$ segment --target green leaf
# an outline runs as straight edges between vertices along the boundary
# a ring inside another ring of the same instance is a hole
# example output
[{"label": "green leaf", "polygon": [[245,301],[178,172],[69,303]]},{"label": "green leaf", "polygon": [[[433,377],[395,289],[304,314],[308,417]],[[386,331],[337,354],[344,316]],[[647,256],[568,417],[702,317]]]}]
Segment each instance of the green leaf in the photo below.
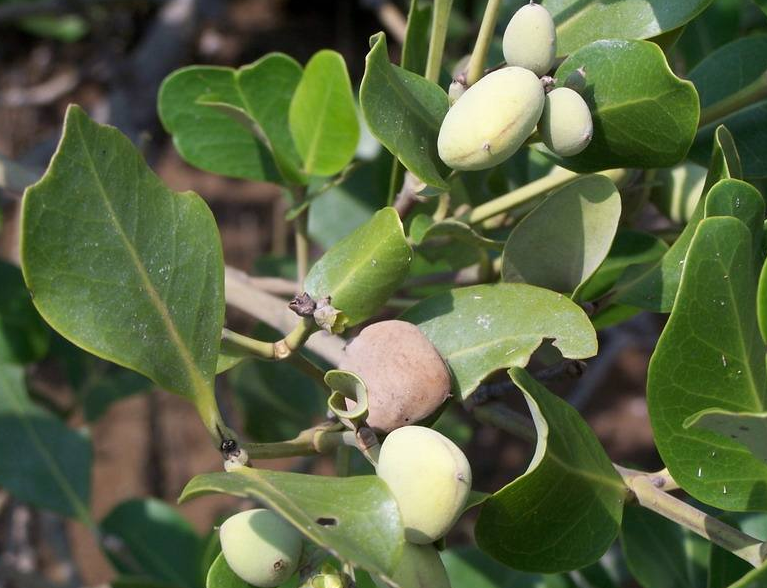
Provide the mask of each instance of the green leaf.
[{"label": "green leaf", "polygon": [[405,238],[401,222],[397,213],[393,208],[388,207],[376,213],[373,218],[336,244],[317,261],[311,269],[305,281],[305,289],[316,301],[330,295],[332,305],[347,317],[351,326],[373,316],[397,289],[408,274],[412,251]]},{"label": "green leaf", "polygon": [[429,35],[432,9],[431,4],[423,3],[419,0],[411,0],[407,21],[407,26],[401,52],[401,68],[419,74],[424,73],[428,54]]},{"label": "green leaf", "polygon": [[[744,37],[726,45],[712,53],[689,73],[689,79],[695,84],[700,96],[701,108],[705,108],[733,95],[766,74],[767,70],[767,35],[762,34]],[[760,100],[746,105],[731,115],[707,125],[701,129],[690,152],[690,158],[704,165],[711,152],[713,134],[718,125],[723,124],[731,131],[743,163],[743,175],[747,178],[767,178],[767,153],[763,147],[767,142],[767,96]]]},{"label": "green leaf", "polygon": [[[368,396],[365,384],[360,377],[351,372],[340,370],[330,370],[325,373],[324,380],[332,392],[327,402],[328,409],[341,419],[347,419],[353,423],[356,428],[360,422],[364,422],[368,415]],[[346,399],[352,400],[355,404],[351,408],[347,408]]]},{"label": "green leaf", "polygon": [[50,509],[66,516],[74,517],[85,523],[90,520],[88,510],[92,456],[91,442],[87,436],[68,428],[57,418],[31,401],[25,389],[23,369],[19,366],[0,363],[0,486],[20,500],[41,508]]},{"label": "green leaf", "polygon": [[758,459],[767,463],[767,419],[767,413],[754,413],[732,412],[714,408],[701,411],[687,418],[684,422],[684,428],[696,428],[708,430],[744,445]]},{"label": "green leaf", "polygon": [[752,236],[752,252],[754,257],[755,267],[761,266],[763,259],[761,248],[764,232],[765,202],[758,190],[748,183],[734,179],[726,179],[718,182],[711,188],[706,197],[705,206],[705,217],[732,216],[742,221],[751,232]]},{"label": "green leaf", "polygon": [[744,14],[744,0],[715,0],[696,18],[687,24],[677,43],[674,45],[675,61],[682,60],[687,71],[697,64],[719,47],[733,40],[739,36],[741,31],[741,18]]},{"label": "green leaf", "polygon": [[632,266],[657,262],[668,251],[668,245],[661,239],[653,235],[629,229],[619,229],[606,259],[590,279],[579,288],[578,295],[579,300],[594,300],[606,294],[616,283],[628,268]]},{"label": "green leaf", "polygon": [[179,500],[181,502],[203,495],[216,492],[257,499],[273,509],[311,540],[342,560],[348,561],[371,572],[391,576],[403,548],[404,533],[397,506],[385,483],[376,476],[358,476],[346,478],[324,477],[243,467],[229,473],[213,473],[198,475],[188,483]]},{"label": "green leaf", "polygon": [[494,558],[515,569],[534,572],[557,572],[574,570],[596,562],[605,552],[618,534],[627,490],[593,432],[574,408],[551,393],[521,368],[512,368],[509,373],[524,395],[536,426],[538,441],[535,453],[525,473],[496,493],[484,503],[475,530],[478,545]]},{"label": "green leaf", "polygon": [[440,553],[449,577],[451,585],[456,588],[570,588],[574,585],[563,575],[553,575],[531,574],[513,570],[496,561],[475,547],[464,546],[457,548],[451,548]]},{"label": "green leaf", "polygon": [[[96,381],[88,384],[83,392],[83,407],[86,420],[91,423],[99,419],[110,407],[114,403],[135,394],[149,391],[152,383],[137,373],[112,366],[116,369],[108,371],[101,377],[97,377]],[[91,378],[94,372],[90,372]]]},{"label": "green leaf", "polygon": [[330,50],[322,50],[315,54],[307,64],[300,82],[296,88],[289,108],[289,128],[297,149],[303,160],[303,170],[310,175],[329,176],[341,171],[353,158],[359,138],[359,126],[349,77],[342,55]]},{"label": "green leaf", "polygon": [[767,14],[767,0],[754,0],[754,1],[759,8],[766,14]]},{"label": "green leaf", "polygon": [[[168,504],[154,498],[130,499],[120,503],[101,521],[100,530],[104,537],[105,553],[118,572],[129,574],[137,574],[150,580],[185,588],[199,588],[198,562],[202,554],[203,545],[201,539],[195,532],[190,523]],[[115,542],[119,545],[118,550],[109,549]]]},{"label": "green leaf", "polygon": [[645,508],[631,506],[624,510],[620,538],[627,565],[634,578],[645,588],[705,588],[705,571],[692,560],[690,550],[690,532],[674,522]]},{"label": "green leaf", "polygon": [[416,74],[392,65],[389,61],[385,36],[380,33],[371,37],[371,49],[366,58],[366,69],[360,88],[360,103],[363,114],[372,134],[410,171],[424,183],[445,192],[449,187],[444,178],[449,171],[437,154],[437,138],[442,120],[448,109],[447,94],[437,85]]},{"label": "green leaf", "polygon": [[764,341],[767,342],[767,259],[761,269],[758,283],[757,296],[757,318],[761,333]]},{"label": "green leaf", "polygon": [[465,401],[487,376],[498,370],[511,367],[524,367],[544,339],[551,339],[564,357],[576,359],[591,357],[597,353],[596,335],[587,316],[580,307],[561,294],[526,284],[498,284],[474,286],[456,289],[430,297],[407,310],[400,318],[415,324],[438,350],[449,366],[453,375],[453,388]]},{"label": "green leaf", "polygon": [[765,349],[757,327],[755,308],[755,274],[751,249],[752,236],[743,223],[733,217],[711,217],[699,224],[686,259],[676,303],[651,360],[648,375],[648,407],[658,449],[672,476],[688,493],[705,503],[729,510],[747,510],[767,508],[767,465],[754,457],[738,442],[705,430],[685,427],[687,418],[707,409],[716,408],[734,412],[764,412],[766,405]]},{"label": "green leaf", "polygon": [[562,56],[570,54],[593,41],[607,38],[630,39],[646,39],[677,28],[692,20],[710,4],[712,0],[675,0],[671,2],[660,0],[639,0],[632,2],[612,2],[606,3],[584,2],[580,0],[543,0],[542,4],[551,12],[557,27],[557,55]]},{"label": "green leaf", "polygon": [[[273,53],[237,70],[223,67],[205,66],[193,66],[177,70],[164,80],[158,95],[158,113],[165,129],[172,135],[177,150],[184,160],[200,169],[232,177],[278,183],[283,181],[278,169],[291,181],[303,182],[299,170],[301,161],[291,138],[288,125],[288,111],[291,99],[302,75],[301,66],[287,55]],[[254,132],[254,127],[264,135],[274,153],[273,157],[268,146]],[[238,112],[243,115],[239,118],[232,117]]]},{"label": "green leaf", "polygon": [[556,76],[561,85],[574,70],[585,67],[587,85],[583,95],[592,113],[594,132],[592,141],[582,153],[569,158],[556,158],[559,164],[569,169],[580,172],[591,172],[620,167],[652,168],[673,166],[686,156],[697,130],[699,110],[698,96],[691,82],[680,79],[673,74],[661,49],[653,43],[645,41],[604,40],[592,43],[575,52],[557,69]]},{"label": "green leaf", "polygon": [[28,189],[23,202],[21,256],[24,275],[38,311],[52,327],[69,340],[93,354],[146,375],[165,388],[195,401],[199,405],[212,404],[212,389],[224,312],[223,259],[216,222],[204,201],[192,192],[174,193],[146,166],[136,148],[116,129],[93,122],[80,108],[73,106],[67,110],[64,132],[57,151],[43,179]]},{"label": "green leaf", "polygon": [[21,363],[31,363],[42,359],[47,353],[50,340],[50,331],[35,309],[21,273],[18,268],[8,263],[0,261],[0,362]]},{"label": "green leaf", "polygon": [[227,563],[222,553],[219,553],[208,571],[206,579],[206,588],[252,588],[251,585],[243,580],[233,572]]},{"label": "green leaf", "polygon": [[670,312],[676,296],[687,252],[698,224],[704,218],[705,202],[709,189],[717,182],[723,179],[740,178],[740,161],[731,136],[725,127],[721,126],[716,131],[716,143],[703,191],[693,214],[683,231],[660,262],[648,268],[640,268],[635,272],[626,274],[619,287],[616,301],[656,312]]},{"label": "green leaf", "polygon": [[593,274],[607,256],[616,233],[621,213],[621,197],[615,185],[605,176],[593,175],[580,178],[551,194],[514,227],[507,240],[503,254],[502,276],[504,281],[526,283],[565,293],[573,292]]}]

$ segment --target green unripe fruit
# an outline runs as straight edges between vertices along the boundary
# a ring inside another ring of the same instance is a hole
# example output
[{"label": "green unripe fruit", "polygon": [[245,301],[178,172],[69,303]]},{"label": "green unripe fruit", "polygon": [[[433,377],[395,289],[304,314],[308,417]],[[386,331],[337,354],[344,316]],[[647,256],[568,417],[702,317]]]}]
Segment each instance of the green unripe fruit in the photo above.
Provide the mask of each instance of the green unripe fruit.
[{"label": "green unripe fruit", "polygon": [[405,529],[405,540],[419,544],[432,543],[447,533],[456,521],[466,502],[471,486],[471,469],[466,457],[458,447],[445,436],[429,428],[417,426],[407,426],[396,430],[387,436],[382,445],[376,472],[386,482],[398,505]]},{"label": "green unripe fruit", "polygon": [[259,588],[270,588],[278,586],[289,579],[297,569],[300,561],[303,546],[301,534],[272,511],[264,509],[253,509],[236,514],[226,520],[220,527],[220,537],[222,552],[227,563],[234,573],[246,582]]},{"label": "green unripe fruit", "polygon": [[556,56],[556,34],[554,21],[547,9],[537,4],[531,3],[519,9],[513,16],[508,24],[503,37],[503,52],[505,60],[509,65],[523,67],[533,72],[539,76],[546,74],[553,66]]},{"label": "green unripe fruit", "polygon": [[534,130],[543,110],[544,90],[538,77],[530,71],[519,67],[508,67],[488,74],[468,89],[450,109],[442,122],[438,138],[438,152],[441,159],[451,168],[459,170],[477,170],[490,168],[504,161],[517,151]]},{"label": "green unripe fruit", "polygon": [[584,150],[591,141],[593,134],[593,123],[589,107],[580,95],[570,88],[563,87],[555,89],[546,95],[543,113],[538,126],[539,133],[546,146],[557,155],[564,157],[576,155]]},{"label": "green unripe fruit", "polygon": [[[401,557],[392,578],[400,586],[410,588],[451,588],[447,573],[437,550],[433,545],[418,545],[410,543],[405,543]],[[389,588],[384,582],[374,576],[374,582],[380,588]]]},{"label": "green unripe fruit", "polygon": [[[450,374],[442,358],[432,344],[415,325],[403,321],[389,320],[368,325],[347,347],[339,364],[339,369],[353,372],[361,378],[367,388],[369,411],[366,424],[379,432],[389,432],[397,428],[422,421],[436,411],[450,395],[451,385]],[[354,402],[347,399],[347,406],[352,409]]]}]

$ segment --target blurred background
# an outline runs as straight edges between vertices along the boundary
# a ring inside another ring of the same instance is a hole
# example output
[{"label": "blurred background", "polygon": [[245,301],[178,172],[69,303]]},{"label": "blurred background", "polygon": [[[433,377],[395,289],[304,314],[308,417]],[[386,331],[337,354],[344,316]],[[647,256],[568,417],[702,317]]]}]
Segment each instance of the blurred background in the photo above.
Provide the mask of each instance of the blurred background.
[{"label": "blurred background", "polygon": [[[115,125],[139,145],[151,166],[173,190],[194,190],[205,198],[218,220],[227,264],[254,274],[290,279],[295,270],[290,258],[292,241],[285,217],[288,203],[277,186],[227,179],[195,169],[181,161],[156,115],[156,93],[165,75],[188,64],[245,65],[272,51],[286,52],[303,64],[319,49],[331,48],[344,55],[355,88],[363,75],[369,35],[386,29],[393,63],[398,62],[407,4],[364,0],[0,0],[0,160],[5,180],[1,191],[4,222],[0,242],[6,292],[21,287],[12,263],[17,257],[19,189],[42,173],[55,149],[66,105],[78,102],[98,121]],[[93,444],[91,511],[97,522],[107,517],[118,532],[120,517],[132,516],[127,500],[153,497],[174,506],[181,489],[194,474],[221,468],[221,460],[189,402],[165,392],[152,393],[150,382],[81,353],[40,325],[41,359],[28,370],[31,396],[75,429],[88,427]],[[599,357],[590,362],[584,376],[549,383],[582,410],[613,460],[650,470],[661,466],[653,445],[644,396],[647,361],[662,326],[658,319],[643,315],[601,334]],[[0,585],[22,588],[76,588],[110,583],[127,564],[107,555],[131,542],[130,537],[96,539],[85,527],[50,512],[30,508],[0,489]],[[283,365],[250,363],[220,377],[220,396],[227,418],[256,441],[282,440],[323,417],[323,396],[312,383]],[[316,255],[363,222],[386,201],[374,178],[388,177],[390,159],[373,145],[366,163],[343,184],[326,195],[322,209],[310,212],[310,228]],[[497,430],[480,426],[467,411],[453,406],[437,425],[468,451],[478,490],[495,491],[524,470],[530,455],[530,446]],[[681,37],[671,57],[681,74],[738,32],[764,25],[764,15],[742,0],[717,0]],[[456,0],[449,38],[447,69],[470,50],[484,5],[482,0]],[[181,534],[205,536],[221,515],[238,506],[236,500],[219,496],[199,499],[175,508],[191,524]],[[333,461],[292,459],[257,465],[331,474]],[[227,321],[241,332],[254,330],[265,337],[275,335],[233,310]],[[457,525],[449,544],[471,541],[471,515]],[[508,0],[503,9],[508,15],[523,2]]]}]

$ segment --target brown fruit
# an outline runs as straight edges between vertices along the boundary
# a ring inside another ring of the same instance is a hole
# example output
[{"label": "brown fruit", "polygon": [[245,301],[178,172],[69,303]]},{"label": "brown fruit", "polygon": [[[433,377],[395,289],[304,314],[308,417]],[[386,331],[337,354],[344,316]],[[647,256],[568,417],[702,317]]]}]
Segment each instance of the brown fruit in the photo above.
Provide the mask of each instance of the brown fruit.
[{"label": "brown fruit", "polygon": [[[397,320],[380,321],[367,327],[347,346],[338,369],[355,372],[367,386],[369,409],[367,422],[374,430],[387,433],[397,428],[418,423],[434,413],[450,395],[451,381],[450,374],[442,358],[431,343],[414,324]],[[347,401],[348,406],[353,406],[353,401]]]}]

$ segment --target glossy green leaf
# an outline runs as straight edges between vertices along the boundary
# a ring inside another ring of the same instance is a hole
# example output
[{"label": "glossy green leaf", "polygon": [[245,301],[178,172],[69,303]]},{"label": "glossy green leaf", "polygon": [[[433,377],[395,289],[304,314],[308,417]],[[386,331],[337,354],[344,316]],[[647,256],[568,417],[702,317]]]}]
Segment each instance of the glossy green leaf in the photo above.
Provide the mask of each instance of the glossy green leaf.
[{"label": "glossy green leaf", "polygon": [[535,423],[538,439],[535,453],[525,473],[497,492],[484,503],[475,530],[476,541],[484,551],[503,563],[515,569],[534,572],[557,572],[574,570],[596,562],[605,552],[618,534],[627,490],[593,432],[574,408],[551,393],[521,368],[514,368],[509,372],[515,384],[522,390]]},{"label": "glossy green leaf", "polygon": [[620,284],[616,301],[656,312],[670,312],[677,293],[685,259],[689,246],[699,222],[704,217],[706,196],[713,185],[722,179],[741,178],[740,161],[731,135],[723,125],[716,130],[716,146],[712,155],[708,173],[699,201],[691,218],[683,231],[660,262],[648,268],[640,268],[635,272],[628,272]]},{"label": "glossy green leaf", "polygon": [[531,574],[514,570],[496,561],[475,547],[464,546],[450,549],[441,552],[441,556],[449,577],[451,584],[454,588],[571,588],[575,585],[563,575]]},{"label": "glossy green leaf", "polygon": [[761,269],[758,283],[757,296],[757,318],[761,333],[764,341],[767,342],[767,259]]},{"label": "glossy green leaf", "polygon": [[726,216],[732,216],[742,221],[750,231],[752,235],[752,251],[756,268],[761,266],[763,259],[761,248],[764,233],[765,205],[764,199],[757,189],[750,184],[737,179],[726,179],[718,182],[708,192],[705,203],[705,217]]},{"label": "glossy green leaf", "polygon": [[674,522],[645,508],[634,506],[624,509],[620,538],[627,565],[634,578],[645,588],[706,588],[706,572],[692,559],[690,551],[690,532]]},{"label": "glossy green leaf", "polygon": [[697,131],[699,108],[697,92],[691,82],[680,79],[673,74],[661,49],[653,43],[645,41],[604,40],[592,43],[575,52],[557,69],[556,76],[561,85],[574,70],[584,66],[587,73],[587,85],[583,95],[592,113],[594,132],[592,141],[584,151],[576,156],[558,159],[559,164],[574,171],[589,172],[621,167],[650,168],[673,166],[685,157]]},{"label": "glossy green leaf", "polygon": [[[138,574],[150,580],[185,588],[198,588],[200,580],[197,565],[202,553],[203,544],[189,522],[168,504],[153,498],[130,499],[117,505],[100,523],[100,529],[104,536],[105,553],[119,573]],[[116,551],[108,548],[116,543],[120,546]]]},{"label": "glossy green leaf", "polygon": [[767,464],[767,413],[754,413],[732,412],[714,408],[701,411],[687,418],[684,423],[685,428],[698,428],[715,432],[722,436],[742,444],[757,458]]},{"label": "glossy green leaf", "polygon": [[616,283],[629,267],[657,262],[668,250],[668,245],[661,239],[653,235],[629,229],[619,229],[606,258],[602,264],[587,282],[582,285],[578,292],[578,300],[594,300],[606,294]]},{"label": "glossy green leaf", "polygon": [[[332,392],[327,402],[328,409],[341,419],[349,419],[356,427],[368,417],[368,401],[367,388],[361,378],[352,372],[340,370],[330,370],[325,373],[324,380]],[[354,404],[352,408],[347,407],[346,399],[352,400]]]},{"label": "glossy green leaf", "polygon": [[397,213],[393,208],[386,208],[376,213],[373,218],[336,244],[317,261],[311,269],[305,281],[305,289],[316,301],[330,295],[332,305],[348,318],[350,327],[374,315],[400,285],[407,275],[412,255],[412,251],[405,238],[401,222]]},{"label": "glossy green leaf", "polygon": [[212,388],[224,312],[223,265],[221,245],[215,221],[205,202],[192,192],[175,193],[166,188],[144,162],[132,143],[116,129],[95,123],[77,106],[68,108],[62,141],[43,179],[26,191],[23,208],[21,256],[24,275],[38,311],[54,329],[72,342],[94,354],[144,374],[167,389],[187,397],[200,404],[212,403]]},{"label": "glossy green leaf", "polygon": [[761,9],[766,15],[767,13],[767,0],[754,0],[754,1]]},{"label": "glossy green leaf", "polygon": [[699,428],[685,428],[686,420],[700,411],[716,408],[734,412],[763,412],[767,406],[767,376],[765,372],[765,347],[757,327],[755,307],[755,275],[751,250],[752,236],[743,223],[733,217],[711,217],[699,224],[686,259],[676,303],[650,362],[648,377],[648,406],[657,446],[663,460],[675,480],[694,497],[708,504],[730,510],[746,510],[767,508],[767,465],[754,457],[738,442]]},{"label": "glossy green leaf", "polygon": [[449,189],[445,179],[449,169],[441,162],[437,152],[437,138],[442,120],[448,109],[447,95],[440,87],[419,75],[392,65],[389,60],[385,36],[380,33],[371,37],[371,49],[366,58],[366,68],[360,89],[360,103],[363,114],[372,134],[409,170],[425,184],[443,191]]},{"label": "glossy green leaf", "polygon": [[85,434],[68,428],[57,418],[31,401],[26,392],[23,370],[20,366],[0,363],[0,486],[21,501],[87,522],[89,518],[88,510],[92,456],[91,442]]},{"label": "glossy green leaf", "polygon": [[404,540],[404,533],[397,506],[385,483],[375,476],[358,476],[346,478],[327,477],[256,469],[243,467],[229,473],[213,473],[198,475],[188,483],[180,498],[181,502],[209,493],[223,493],[260,500],[273,509],[311,540],[335,556],[372,572],[387,575],[391,574],[401,553]]},{"label": "glossy green leaf", "polygon": [[503,254],[502,276],[504,281],[526,283],[565,293],[573,292],[593,274],[607,256],[616,233],[621,214],[621,197],[615,185],[603,175],[593,175],[580,178],[551,194],[514,227],[507,240]]},{"label": "glossy green leaf", "polygon": [[50,331],[35,309],[21,273],[18,268],[8,263],[0,261],[0,362],[19,363],[30,363],[42,359],[47,352],[50,339]]},{"label": "glossy green leaf", "polygon": [[570,54],[593,41],[606,38],[629,39],[646,39],[677,28],[692,20],[710,4],[712,0],[636,0],[632,2],[584,2],[580,0],[543,0],[542,5],[552,13],[557,27],[557,55],[562,56]]},{"label": "glossy green leaf", "polygon": [[[174,145],[184,160],[200,169],[228,176],[259,181],[282,182],[282,177],[278,170],[293,181],[300,181],[300,158],[292,141],[288,126],[288,108],[302,74],[301,66],[287,55],[273,53],[237,70],[230,68],[210,66],[194,66],[183,68],[171,74],[164,81],[158,94],[158,112],[164,127],[173,137]],[[269,147],[258,137],[259,131],[266,137]]]},{"label": "glossy green leaf", "polygon": [[342,55],[330,50],[322,50],[315,54],[306,65],[302,78],[295,90],[289,109],[289,128],[297,149],[303,160],[303,170],[310,175],[330,176],[342,170],[353,158],[359,138],[359,126],[349,77]]},{"label": "glossy green leaf", "polygon": [[741,21],[744,16],[744,3],[748,0],[714,0],[701,14],[686,25],[679,39],[674,46],[675,61],[683,63],[685,71],[689,71],[693,67],[718,48],[738,37],[741,31]]},{"label": "glossy green leaf", "polygon": [[[689,78],[695,85],[700,95],[701,108],[706,108],[734,94],[765,75],[767,71],[767,35],[761,34],[744,37],[726,45],[712,53],[689,73]],[[703,165],[708,159],[711,151],[713,134],[718,124],[724,124],[731,131],[742,160],[744,178],[767,178],[767,153],[763,147],[767,142],[767,96],[722,119],[714,121],[701,129],[690,153],[691,158]]]},{"label": "glossy green leaf", "polygon": [[505,368],[526,366],[533,353],[545,339],[553,339],[553,343],[564,357],[576,359],[591,357],[597,353],[596,335],[587,316],[580,307],[563,295],[541,288],[524,284],[497,284],[474,286],[456,289],[430,297],[407,310],[400,318],[415,324],[434,345],[448,364],[453,375],[453,389],[464,399],[468,398],[487,375]]},{"label": "glossy green leaf", "polygon": [[701,197],[708,172],[707,168],[688,161],[677,166],[657,171],[654,179],[657,186],[652,189],[650,199],[659,211],[673,222],[682,225],[687,223],[693,217],[696,206]]},{"label": "glossy green leaf", "polygon": [[251,588],[251,586],[234,573],[229,566],[224,558],[223,553],[219,553],[209,569],[206,579],[206,588]]}]

